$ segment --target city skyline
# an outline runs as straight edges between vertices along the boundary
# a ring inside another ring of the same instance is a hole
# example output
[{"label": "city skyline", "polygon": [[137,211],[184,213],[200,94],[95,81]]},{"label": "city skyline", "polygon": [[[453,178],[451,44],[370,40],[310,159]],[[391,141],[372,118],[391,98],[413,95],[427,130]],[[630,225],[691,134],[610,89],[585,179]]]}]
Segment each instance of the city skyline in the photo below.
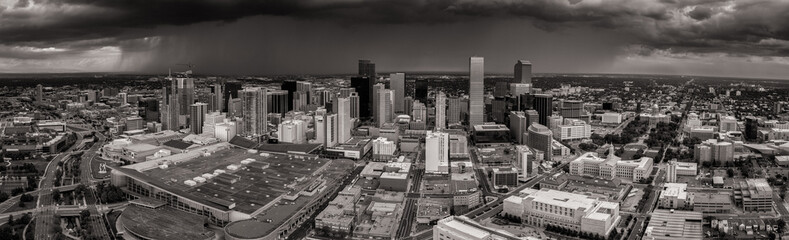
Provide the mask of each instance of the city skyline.
[{"label": "city skyline", "polygon": [[[439,2],[411,1],[395,4],[388,1],[330,1],[317,3],[310,1],[217,3],[208,1],[170,2],[141,6],[132,2],[28,1],[2,0],[0,7],[0,73],[97,72],[163,73],[179,64],[194,63],[203,74],[327,74],[354,73],[354,66],[343,63],[367,58],[377,63],[378,72],[464,72],[464,58],[475,55],[487,58],[487,73],[511,73],[512,61],[528,59],[536,64],[533,71],[537,73],[606,73],[722,76],[787,79],[789,61],[789,27],[784,24],[789,3],[781,1],[565,1],[443,1]],[[192,14],[210,9],[213,14]]]}]

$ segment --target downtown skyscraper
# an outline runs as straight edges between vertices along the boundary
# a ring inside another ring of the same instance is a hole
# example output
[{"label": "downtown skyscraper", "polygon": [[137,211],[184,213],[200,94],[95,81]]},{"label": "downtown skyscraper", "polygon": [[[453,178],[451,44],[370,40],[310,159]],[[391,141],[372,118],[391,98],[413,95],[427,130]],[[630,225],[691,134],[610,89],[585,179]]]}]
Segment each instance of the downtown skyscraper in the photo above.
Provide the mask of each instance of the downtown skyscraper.
[{"label": "downtown skyscraper", "polygon": [[484,121],[484,102],[483,98],[484,94],[484,57],[471,57],[469,60],[469,89],[468,93],[470,98],[469,107],[469,125],[472,126],[482,124]]},{"label": "downtown skyscraper", "polygon": [[532,83],[532,63],[526,60],[518,60],[515,65],[514,68],[514,76],[513,83],[533,84]]},{"label": "downtown skyscraper", "polygon": [[396,113],[404,113],[405,105],[404,101],[405,95],[405,73],[390,73],[390,87],[394,92],[394,105]]},{"label": "downtown skyscraper", "polygon": [[243,125],[242,134],[253,136],[261,136],[266,134],[268,125],[267,116],[267,91],[263,88],[243,88],[239,93],[242,103],[242,113]]},{"label": "downtown skyscraper", "polygon": [[447,104],[447,100],[446,96],[444,92],[438,92],[436,96],[435,105],[435,128],[437,132],[446,128],[446,116]]},{"label": "downtown skyscraper", "polygon": [[194,96],[195,92],[194,85],[194,79],[192,78],[186,73],[179,73],[174,77],[171,75],[166,78],[170,83],[170,88],[164,86],[162,96],[162,105],[161,109],[163,129],[176,131],[180,129],[185,125],[191,124],[187,121],[190,111],[190,107],[194,102]]},{"label": "downtown skyscraper", "polygon": [[[391,123],[394,116],[394,109],[393,105],[394,95],[394,91],[390,89],[377,89],[376,93],[377,101],[376,111],[377,115],[375,117],[377,123],[379,127],[383,126],[386,123]],[[383,85],[380,86],[383,87]]]},{"label": "downtown skyscraper", "polygon": [[358,75],[362,77],[368,77],[374,80],[377,76],[375,67],[375,63],[374,63],[370,60],[359,60],[358,63]]},{"label": "downtown skyscraper", "polygon": [[221,112],[225,110],[224,86],[220,83],[215,83],[209,87],[210,89],[210,94],[208,104],[208,111],[215,112]]},{"label": "downtown skyscraper", "polygon": [[205,121],[205,115],[209,112],[208,108],[208,104],[198,102],[190,106],[190,132],[195,134],[199,134],[203,133],[203,125]]}]

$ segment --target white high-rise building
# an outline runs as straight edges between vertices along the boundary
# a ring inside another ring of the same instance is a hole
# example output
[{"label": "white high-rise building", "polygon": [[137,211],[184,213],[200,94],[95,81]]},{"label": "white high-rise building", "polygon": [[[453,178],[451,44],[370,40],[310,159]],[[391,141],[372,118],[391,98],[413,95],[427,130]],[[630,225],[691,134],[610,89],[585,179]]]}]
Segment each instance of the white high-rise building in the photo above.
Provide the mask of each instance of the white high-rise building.
[{"label": "white high-rise building", "polygon": [[471,57],[469,60],[469,94],[470,98],[469,111],[469,122],[471,126],[482,124],[484,121],[484,103],[483,99],[484,93],[484,58],[480,57]]},{"label": "white high-rise building", "polygon": [[337,98],[335,103],[333,103],[337,105],[337,114],[338,118],[337,122],[338,124],[337,128],[338,134],[338,142],[343,143],[347,142],[351,137],[351,131],[353,127],[353,120],[351,116],[351,103],[350,98]]},{"label": "white high-rise building", "polygon": [[436,100],[435,107],[436,105],[436,110],[435,117],[436,115],[435,129],[438,131],[442,130],[446,128],[446,96],[443,92],[439,92],[436,96]]},{"label": "white high-rise building", "polygon": [[242,102],[242,106],[243,128],[242,132],[244,135],[259,136],[267,134],[268,129],[267,112],[267,102],[266,89],[260,88],[246,88],[239,91]]},{"label": "white high-rise building", "polygon": [[[223,123],[227,120],[225,113],[217,112],[211,112],[206,114],[205,113],[205,118],[202,126],[204,135],[205,134],[215,134],[215,128],[217,124]],[[214,137],[216,136],[211,136]]]},{"label": "white high-rise building", "polygon": [[449,163],[449,133],[427,131],[425,142],[426,140],[425,149],[426,163],[425,171],[428,173],[448,173]]},{"label": "white high-rise building", "polygon": [[667,172],[666,181],[670,183],[674,183],[677,182],[677,163],[675,160],[671,160],[673,161],[670,161],[667,168]]},{"label": "white high-rise building", "polygon": [[227,142],[231,140],[232,138],[236,136],[237,130],[237,126],[235,122],[223,122],[225,123],[216,124],[214,128],[214,136],[222,141]]},{"label": "white high-rise building", "polygon": [[317,143],[324,144],[325,147],[326,145],[326,129],[325,116],[320,114],[315,113],[317,114],[314,117],[314,122],[315,142]]},{"label": "white high-rise building", "polygon": [[554,132],[555,136],[553,136],[559,140],[570,140],[583,139],[590,138],[591,134],[591,126],[582,120],[570,118],[564,119],[564,124],[557,126],[558,131]]},{"label": "white high-rise building", "polygon": [[128,97],[127,93],[123,93],[123,92],[118,94],[118,97],[120,101],[122,106],[128,105]]},{"label": "white high-rise building", "polygon": [[413,102],[412,113],[412,117],[413,121],[419,122],[423,122],[427,120],[427,110],[425,104],[420,102],[417,100]]},{"label": "white high-rise building", "polygon": [[307,126],[305,122],[300,120],[287,120],[278,125],[278,131],[279,141],[282,142],[298,144],[306,143],[306,130]]},{"label": "white high-rise building", "polygon": [[397,148],[397,144],[393,141],[390,141],[382,137],[377,138],[372,141],[373,151],[373,159],[377,160],[381,160],[383,161],[391,159],[394,155]]},{"label": "white high-rise building", "polygon": [[385,85],[381,83],[380,83],[373,85],[373,91],[370,96],[370,97],[372,101],[372,105],[370,106],[373,119],[374,119],[378,126],[380,126],[381,122],[379,118],[381,113],[380,105],[380,101],[379,92],[386,90]]},{"label": "white high-rise building", "polygon": [[390,87],[394,92],[394,108],[396,113],[403,113],[405,108],[404,106],[405,92],[405,73],[390,73]]},{"label": "white high-rise building", "polygon": [[523,179],[525,179],[531,176],[537,175],[539,170],[539,160],[537,160],[535,155],[529,147],[525,145],[516,145],[517,153],[517,159],[521,165],[521,175]]},{"label": "white high-rise building", "polygon": [[376,93],[377,95],[376,117],[375,117],[379,127],[383,126],[386,123],[391,123],[394,116],[394,110],[393,106],[394,98],[394,92],[389,89],[378,89]]}]

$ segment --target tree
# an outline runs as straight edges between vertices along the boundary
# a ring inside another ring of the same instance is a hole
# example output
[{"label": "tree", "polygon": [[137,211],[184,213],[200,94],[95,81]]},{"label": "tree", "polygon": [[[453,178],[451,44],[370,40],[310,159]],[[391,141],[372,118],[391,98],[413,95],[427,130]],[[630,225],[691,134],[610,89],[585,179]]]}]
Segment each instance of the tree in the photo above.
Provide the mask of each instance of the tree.
[{"label": "tree", "polygon": [[52,195],[53,199],[55,202],[59,202],[61,199],[60,193],[58,189],[53,189]]},{"label": "tree", "polygon": [[79,215],[80,215],[80,218],[82,222],[86,222],[90,216],[91,215],[89,211],[88,210],[84,210],[82,211],[81,211]]},{"label": "tree", "polygon": [[726,169],[728,170],[726,171],[729,178],[731,178],[734,176],[734,172],[733,169],[729,168],[730,169]]}]

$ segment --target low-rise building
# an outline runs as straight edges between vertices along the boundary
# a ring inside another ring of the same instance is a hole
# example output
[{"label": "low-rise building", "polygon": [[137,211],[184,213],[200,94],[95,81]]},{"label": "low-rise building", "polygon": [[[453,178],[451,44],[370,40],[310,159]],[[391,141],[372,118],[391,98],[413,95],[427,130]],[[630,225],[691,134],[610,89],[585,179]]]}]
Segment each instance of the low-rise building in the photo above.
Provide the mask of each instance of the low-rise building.
[{"label": "low-rise building", "polygon": [[540,227],[544,227],[550,225],[607,237],[610,232],[616,225],[620,219],[619,212],[619,204],[614,202],[601,201],[591,197],[584,195],[548,189],[535,190],[533,189],[525,189],[518,195],[507,198],[503,207],[503,212],[520,218],[524,223]]},{"label": "low-rise building", "polygon": [[766,179],[762,178],[756,179],[748,179],[742,180],[734,184],[733,188],[734,190],[734,194],[735,204],[743,207],[743,210],[751,212],[771,212],[773,208],[773,198],[772,200],[773,191]]},{"label": "low-rise building", "polygon": [[660,194],[658,199],[660,208],[669,209],[685,209],[690,205],[688,199],[687,184],[681,183],[666,183],[663,190]]}]

